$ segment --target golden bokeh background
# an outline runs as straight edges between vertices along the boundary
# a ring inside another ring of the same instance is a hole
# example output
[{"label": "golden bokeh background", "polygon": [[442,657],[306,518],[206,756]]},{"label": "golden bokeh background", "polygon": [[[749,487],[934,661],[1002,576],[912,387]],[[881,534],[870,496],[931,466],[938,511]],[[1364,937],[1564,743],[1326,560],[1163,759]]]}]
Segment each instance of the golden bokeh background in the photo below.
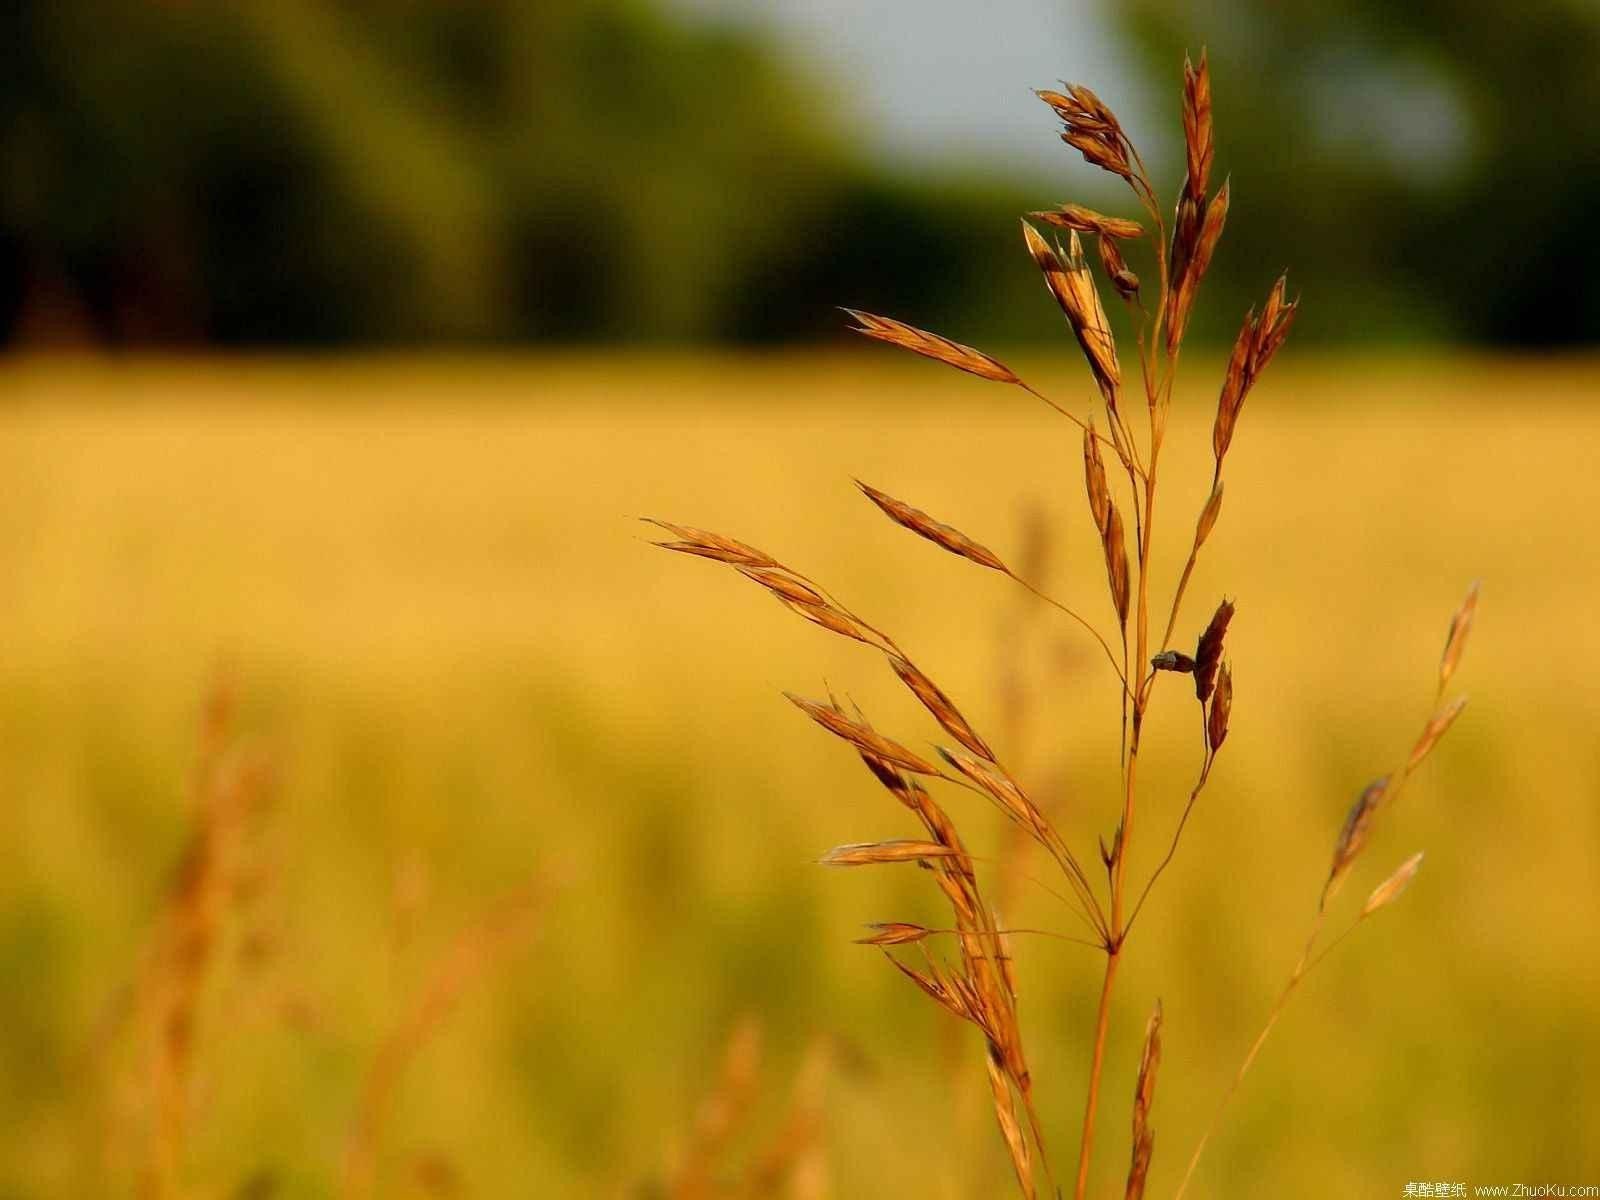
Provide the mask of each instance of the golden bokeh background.
[{"label": "golden bokeh background", "polygon": [[[260,833],[261,895],[226,931],[200,1000],[180,1190],[191,1196],[334,1196],[365,1079],[460,930],[531,878],[543,897],[529,938],[497,952],[407,1064],[379,1139],[378,1195],[660,1195],[730,1034],[747,1014],[764,1028],[764,1069],[731,1164],[774,1135],[805,1047],[821,1034],[835,1047],[822,1136],[832,1195],[981,1195],[1009,1186],[969,1039],[853,938],[870,919],[938,920],[933,889],[912,868],[830,873],[812,863],[830,845],[912,832],[847,751],[788,707],[780,691],[848,693],[887,731],[919,747],[938,733],[871,653],[805,625],[722,567],[652,550],[645,515],[733,533],[817,578],[897,636],[986,731],[995,727],[1004,678],[1019,679],[1027,715],[1003,746],[1085,856],[1114,822],[1115,692],[1092,644],[1012,588],[892,527],[853,491],[859,475],[1011,555],[1043,519],[1051,590],[1110,624],[1073,428],[1025,395],[881,352],[819,355],[578,354],[459,359],[11,360],[0,372],[0,676],[2,810],[0,1195],[136,1195],[149,1142],[147,1031],[118,1015],[149,951],[191,818],[188,794],[203,698],[220,669],[237,691],[241,736],[270,758],[280,783]],[[1227,501],[1179,627],[1192,636],[1219,595],[1236,597],[1234,729],[1176,860],[1143,916],[1117,993],[1096,1184],[1108,1193],[1126,1169],[1126,1111],[1146,1011],[1159,996],[1168,1016],[1152,1189],[1165,1194],[1299,950],[1344,808],[1367,780],[1398,762],[1428,714],[1445,623],[1471,579],[1483,581],[1478,621],[1457,680],[1473,701],[1373,840],[1344,906],[1417,848],[1428,854],[1415,886],[1321,966],[1264,1051],[1200,1171],[1203,1195],[1398,1195],[1407,1181],[1600,1183],[1595,892],[1600,889],[1594,535],[1600,369],[1590,360],[1296,352],[1292,345],[1249,399],[1230,461]],[[1020,939],[1024,1029],[1056,1163],[1071,1166],[1098,974],[1097,955],[1067,942]],[[1171,581],[1205,485],[1217,359],[1197,356],[1177,397],[1157,530],[1159,587]],[[1176,685],[1156,702],[1135,872],[1151,866],[1197,766],[1192,713]],[[1075,407],[1089,402],[1078,360],[1023,351],[1014,363]],[[1071,931],[1071,916],[1031,886],[1009,923]],[[962,794],[949,807],[975,846],[994,846],[1000,818]]]}]

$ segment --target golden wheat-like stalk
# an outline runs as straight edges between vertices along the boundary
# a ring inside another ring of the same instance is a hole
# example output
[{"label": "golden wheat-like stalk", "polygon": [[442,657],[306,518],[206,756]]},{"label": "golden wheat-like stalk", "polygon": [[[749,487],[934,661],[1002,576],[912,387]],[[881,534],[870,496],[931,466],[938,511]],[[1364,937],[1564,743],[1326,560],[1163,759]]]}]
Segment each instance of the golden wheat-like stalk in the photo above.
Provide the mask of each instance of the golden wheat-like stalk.
[{"label": "golden wheat-like stalk", "polygon": [[[1285,341],[1300,309],[1281,277],[1243,321],[1224,372],[1213,421],[1211,486],[1193,527],[1186,564],[1168,596],[1155,593],[1151,568],[1161,463],[1182,343],[1231,206],[1231,183],[1209,186],[1215,152],[1210,71],[1203,54],[1197,64],[1184,61],[1182,97],[1185,177],[1169,219],[1137,148],[1109,106],[1080,84],[1038,94],[1062,122],[1061,138],[1090,164],[1125,180],[1143,214],[1139,221],[1068,203],[1034,213],[1023,225],[1024,243],[1085,359],[1099,401],[1081,414],[1045,395],[988,354],[888,317],[847,309],[861,334],[984,379],[1023,388],[1080,428],[1087,509],[1101,547],[1113,631],[1108,634],[1074,605],[1051,597],[982,541],[875,486],[858,484],[867,498],[896,524],[970,563],[1010,578],[1075,622],[1101,646],[1118,680],[1120,788],[1110,837],[1098,839],[1103,880],[1092,879],[1079,855],[950,695],[884,631],[847,607],[818,582],[744,542],[685,526],[654,522],[675,538],[658,545],[730,565],[809,622],[875,649],[955,745],[938,746],[940,765],[833,701],[791,699],[817,724],[850,746],[880,783],[920,824],[923,836],[842,846],[822,856],[828,866],[916,864],[927,871],[951,910],[949,930],[904,921],[876,922],[863,940],[939,1006],[981,1032],[996,1123],[1023,1196],[1058,1193],[1036,1108],[1013,971],[1011,934],[1001,926],[954,824],[929,788],[963,787],[993,803],[1022,840],[1040,846],[1062,874],[1071,908],[1105,961],[1093,1025],[1073,1196],[1084,1200],[1089,1184],[1115,981],[1135,924],[1177,847],[1229,734],[1236,680],[1225,651],[1236,605],[1223,598],[1188,650],[1173,643],[1197,557],[1220,521],[1226,463],[1246,400]],[[1417,873],[1421,855],[1411,857],[1373,892],[1344,933],[1325,945],[1320,938],[1338,890],[1389,805],[1460,714],[1464,701],[1444,702],[1476,610],[1476,587],[1451,622],[1438,674],[1435,708],[1401,767],[1362,791],[1339,833],[1305,950],[1215,1113],[1220,1115],[1301,981],[1344,936],[1397,898]],[[1140,886],[1129,875],[1141,797],[1139,762],[1144,724],[1164,675],[1188,675],[1202,726],[1196,778],[1158,864]],[[1153,1105],[1161,1047],[1160,1003],[1149,1021],[1135,1094],[1126,1198],[1143,1197],[1154,1151]],[[1137,370],[1125,367],[1082,239],[1095,238],[1102,273],[1136,324]],[[1141,250],[1153,266],[1154,292],[1149,300],[1128,256]],[[1210,1134],[1208,1127],[1178,1190],[1183,1195]],[[1065,242],[1049,242],[1034,224],[1062,231]],[[951,935],[953,953],[939,951],[943,935]]]}]

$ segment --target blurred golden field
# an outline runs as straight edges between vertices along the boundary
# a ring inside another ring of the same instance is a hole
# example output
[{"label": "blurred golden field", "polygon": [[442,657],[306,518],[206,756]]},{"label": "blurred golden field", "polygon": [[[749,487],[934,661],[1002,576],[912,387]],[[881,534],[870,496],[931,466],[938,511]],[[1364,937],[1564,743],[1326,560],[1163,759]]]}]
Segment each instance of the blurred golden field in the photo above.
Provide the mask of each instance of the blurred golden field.
[{"label": "blurred golden field", "polygon": [[[1084,852],[1114,824],[1115,696],[1089,642],[1005,585],[888,525],[850,485],[866,478],[1009,553],[1032,506],[1050,519],[1052,591],[1105,618],[1103,570],[1084,506],[1076,431],[1021,394],[923,365],[857,356],[10,363],[0,392],[0,772],[6,868],[0,881],[0,1198],[135,1195],[146,1134],[138,1030],[106,1023],[135,974],[184,840],[198,712],[219,663],[237,683],[245,732],[271,755],[281,780],[260,910],[272,952],[248,970],[231,958],[213,973],[199,1016],[183,1194],[331,1197],[367,1070],[458,931],[531,876],[549,893],[528,946],[495,962],[410,1064],[383,1134],[379,1195],[654,1196],[741,1015],[762,1020],[768,1054],[748,1145],[772,1135],[803,1048],[818,1033],[842,1047],[827,1096],[826,1145],[833,1196],[1001,1195],[1009,1169],[944,1016],[853,939],[867,920],[936,918],[933,890],[911,868],[827,873],[811,861],[832,844],[911,832],[850,754],[788,707],[779,691],[849,693],[883,729],[920,746],[937,732],[874,655],[806,626],[724,568],[651,550],[639,516],[661,516],[742,536],[813,575],[894,634],[988,730],[1002,673],[1020,671],[1029,714],[1012,752]],[[1212,1106],[1294,960],[1346,805],[1404,753],[1427,714],[1446,620],[1472,578],[1484,581],[1478,623],[1458,679],[1474,700],[1366,852],[1346,905],[1416,848],[1429,854],[1416,886],[1322,966],[1272,1039],[1201,1168],[1199,1195],[1398,1196],[1408,1180],[1599,1184],[1600,754],[1596,752],[1600,363],[1289,355],[1250,397],[1230,461],[1227,502],[1179,627],[1191,638],[1221,594],[1236,596],[1234,728],[1178,857],[1142,918],[1119,988],[1095,1176],[1106,1195],[1126,1172],[1126,1113],[1145,1015],[1158,995],[1168,1014],[1151,1195],[1169,1194]],[[1026,1035],[1056,1162],[1072,1163],[1100,960],[1080,946],[1034,939],[1019,952]],[[1162,580],[1172,580],[1207,482],[1215,363],[1196,362],[1178,402],[1157,534]],[[1174,688],[1152,717],[1138,874],[1153,864],[1195,769],[1193,714]],[[1079,363],[1062,358],[1019,363],[1059,397],[1086,404]],[[1069,914],[1034,888],[1008,923],[1069,929]],[[958,796],[950,807],[979,846],[998,832],[994,812]]]}]

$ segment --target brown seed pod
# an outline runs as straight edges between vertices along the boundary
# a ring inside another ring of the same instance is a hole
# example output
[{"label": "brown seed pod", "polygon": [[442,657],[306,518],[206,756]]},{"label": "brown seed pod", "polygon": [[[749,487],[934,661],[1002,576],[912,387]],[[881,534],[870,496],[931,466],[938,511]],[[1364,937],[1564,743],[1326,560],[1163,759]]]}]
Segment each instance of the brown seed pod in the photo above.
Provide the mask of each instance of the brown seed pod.
[{"label": "brown seed pod", "polygon": [[1374,781],[1363,790],[1348,812],[1336,843],[1331,870],[1320,901],[1324,908],[1335,893],[1352,864],[1366,844],[1378,809],[1389,787],[1390,777],[1386,775]]},{"label": "brown seed pod", "polygon": [[899,525],[972,562],[1010,575],[1009,569],[995,554],[955,528],[937,521],[925,513],[857,479],[857,486],[877,507]]},{"label": "brown seed pod", "polygon": [[993,753],[943,691],[915,665],[903,657],[891,654],[889,658],[890,665],[901,680],[917,697],[943,728],[970,750],[986,759],[994,760]]},{"label": "brown seed pod", "polygon": [[1195,656],[1195,683],[1197,697],[1203,704],[1209,699],[1222,653],[1225,636],[1235,610],[1232,602],[1224,598],[1220,603],[1198,641]]},{"label": "brown seed pod", "polygon": [[853,331],[872,339],[896,346],[991,381],[1013,384],[1021,381],[1008,367],[995,359],[970,347],[892,319],[852,309],[844,309],[858,324]]}]

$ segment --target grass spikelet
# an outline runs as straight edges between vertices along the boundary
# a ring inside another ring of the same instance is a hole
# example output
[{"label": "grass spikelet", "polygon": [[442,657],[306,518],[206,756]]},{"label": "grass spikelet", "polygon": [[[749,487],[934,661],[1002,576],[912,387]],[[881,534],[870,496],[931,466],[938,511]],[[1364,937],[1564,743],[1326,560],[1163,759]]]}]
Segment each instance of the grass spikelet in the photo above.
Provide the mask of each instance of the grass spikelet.
[{"label": "grass spikelet", "polygon": [[779,593],[778,600],[799,616],[829,631],[862,643],[877,646],[880,640],[855,618],[830,604],[815,604],[799,602]]},{"label": "grass spikelet", "polygon": [[892,840],[872,843],[855,843],[838,846],[829,851],[818,860],[821,865],[845,867],[921,862],[957,856],[958,852],[947,846],[931,842],[912,840]]},{"label": "grass spikelet", "polygon": [[1048,289],[1062,310],[1108,403],[1113,405],[1121,382],[1121,373],[1114,338],[1091,273],[1084,259],[1078,233],[1069,233],[1068,248],[1064,252],[1052,247],[1025,221],[1023,227],[1028,250],[1042,273]]},{"label": "grass spikelet", "polygon": [[1142,1200],[1153,1152],[1154,1132],[1149,1119],[1153,1104],[1156,1082],[1161,1056],[1161,1030],[1163,1015],[1159,1000],[1147,1023],[1145,1039],[1136,1083],[1132,1115],[1132,1156],[1125,1193],[1125,1200]]},{"label": "grass spikelet", "polygon": [[1168,355],[1175,355],[1185,333],[1199,287],[1208,268],[1223,229],[1231,198],[1230,182],[1226,181],[1209,201],[1192,199],[1187,193],[1181,202],[1171,258],[1172,289],[1169,293],[1166,339]]},{"label": "grass spikelet", "polygon": [[1198,640],[1195,655],[1194,679],[1197,698],[1204,704],[1210,697],[1222,655],[1225,636],[1235,610],[1233,603],[1225,598],[1219,605]]},{"label": "grass spikelet", "polygon": [[1441,695],[1458,667],[1474,619],[1481,585],[1475,581],[1470,587],[1464,600],[1451,619],[1443,652],[1441,656],[1437,690]]},{"label": "grass spikelet", "polygon": [[1184,64],[1182,121],[1185,139],[1187,174],[1185,182],[1185,192],[1197,199],[1204,196],[1208,183],[1214,154],[1212,120],[1212,102],[1208,58],[1202,49],[1198,66],[1193,66],[1186,55]]},{"label": "grass spikelet", "polygon": [[916,943],[928,938],[933,931],[919,924],[903,922],[875,922],[866,926],[874,932],[865,938],[857,939],[856,944],[869,945],[883,947]]},{"label": "grass spikelet", "polygon": [[1011,384],[1021,383],[1019,377],[999,361],[973,348],[889,318],[851,309],[844,309],[858,323],[854,331],[866,337],[902,348],[990,381]]},{"label": "grass spikelet", "polygon": [[736,540],[707,531],[650,518],[643,518],[646,522],[668,531],[681,540],[674,542],[659,542],[654,544],[666,549],[713,559],[734,565],[755,568],[780,568],[780,564],[763,552]]},{"label": "grass spikelet", "polygon": [[1359,795],[1347,814],[1336,843],[1330,872],[1324,888],[1321,904],[1324,908],[1337,891],[1350,867],[1366,844],[1378,809],[1389,789],[1390,777],[1386,775],[1372,782]]},{"label": "grass spikelet", "polygon": [[921,511],[858,479],[857,486],[870,500],[894,522],[954,554],[980,565],[1010,575],[1009,569],[994,553],[953,527],[938,521]]},{"label": "grass spikelet", "polygon": [[1109,281],[1124,301],[1134,305],[1137,301],[1140,289],[1140,279],[1129,267],[1114,239],[1103,234],[1096,239],[1103,268]]},{"label": "grass spikelet", "polygon": [[1014,820],[1030,828],[1042,828],[1044,824],[1042,816],[1025,795],[1019,785],[995,764],[980,761],[953,749],[940,747],[939,752],[944,759],[987,794]]},{"label": "grass spikelet", "polygon": [[1405,768],[1407,774],[1413,772],[1429,754],[1441,737],[1445,734],[1467,704],[1467,697],[1461,696],[1434,714],[1413,747]]},{"label": "grass spikelet", "polygon": [[821,608],[831,608],[831,604],[823,594],[809,584],[778,569],[742,567],[739,573],[772,592],[780,598],[802,606]]},{"label": "grass spikelet", "polygon": [[826,730],[855,745],[858,749],[895,766],[921,775],[938,775],[938,768],[911,751],[862,723],[852,720],[836,707],[807,699],[791,693],[784,693],[787,698]]},{"label": "grass spikelet", "polygon": [[1087,162],[1133,182],[1133,167],[1130,161],[1129,147],[1117,118],[1088,87],[1068,83],[1066,93],[1041,89],[1036,95],[1053,109],[1064,126],[1061,138],[1068,145],[1079,151]]},{"label": "grass spikelet", "polygon": [[966,747],[984,758],[993,761],[994,754],[941,689],[910,661],[899,655],[891,654],[888,659],[896,674],[917,697],[943,728]]},{"label": "grass spikelet", "polygon": [[964,1020],[973,1020],[973,1011],[959,989],[948,982],[935,970],[925,973],[909,966],[885,950],[884,954],[892,965],[927,995],[956,1016]]},{"label": "grass spikelet", "polygon": [[1215,687],[1209,707],[1207,721],[1207,741],[1212,755],[1219,750],[1228,733],[1233,689],[1231,670],[1227,663],[1222,663],[1217,675]]},{"label": "grass spikelet", "polygon": [[986,1057],[987,1074],[990,1081],[996,1114],[1023,1195],[1029,1200],[1033,1200],[1036,1194],[1030,1163],[1028,1144],[1018,1119],[1015,1102],[1004,1067],[995,1054],[991,1053]]},{"label": "grass spikelet", "polygon": [[1100,453],[1092,422],[1085,428],[1083,442],[1086,494],[1096,529],[1104,538],[1110,521],[1112,504],[1104,463]]},{"label": "grass spikelet", "polygon": [[1392,874],[1375,888],[1362,908],[1360,916],[1364,918],[1391,903],[1401,895],[1409,885],[1419,869],[1424,856],[1421,851],[1410,857]]},{"label": "grass spikelet", "polygon": [[1119,240],[1137,239],[1143,236],[1144,229],[1137,221],[1107,216],[1081,205],[1068,203],[1054,210],[1039,211],[1029,214],[1032,219],[1057,228]]},{"label": "grass spikelet", "polygon": [[1102,545],[1110,593],[1120,626],[1125,628],[1128,622],[1131,584],[1128,554],[1122,516],[1114,503],[1108,506],[1108,518],[1102,533]]},{"label": "grass spikelet", "polygon": [[1218,479],[1197,522],[1194,546],[1196,550],[1203,546],[1213,529],[1220,515],[1224,490],[1223,482]]},{"label": "grass spikelet", "polygon": [[1214,457],[1219,471],[1232,440],[1239,412],[1246,396],[1288,335],[1298,311],[1298,301],[1285,300],[1286,277],[1279,277],[1261,314],[1257,315],[1253,309],[1247,314],[1232,351],[1219,399],[1213,434]]}]

